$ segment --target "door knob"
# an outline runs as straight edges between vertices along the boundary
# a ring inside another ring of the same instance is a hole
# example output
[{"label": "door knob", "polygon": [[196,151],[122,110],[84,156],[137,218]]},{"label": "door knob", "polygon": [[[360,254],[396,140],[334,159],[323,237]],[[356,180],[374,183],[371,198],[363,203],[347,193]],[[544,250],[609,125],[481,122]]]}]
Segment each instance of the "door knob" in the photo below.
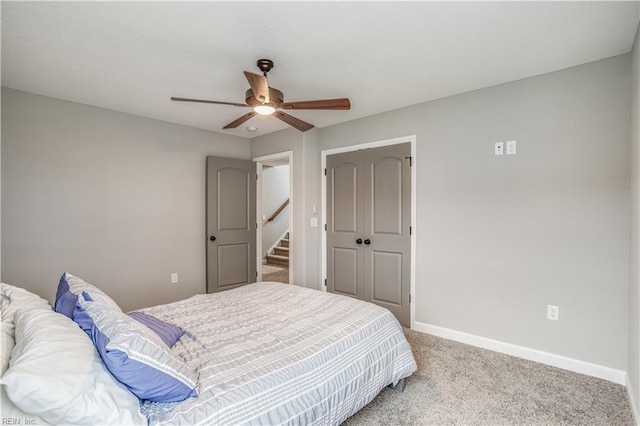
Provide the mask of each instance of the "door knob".
[{"label": "door knob", "polygon": [[370,239],[365,239],[364,242],[365,245],[370,245],[371,242]]},{"label": "door knob", "polygon": [[356,244],[361,245],[363,241],[361,238],[359,238],[356,240]]},{"label": "door knob", "polygon": [[212,235],[213,236],[210,236],[209,240],[213,242],[214,241],[216,240],[216,237]]}]

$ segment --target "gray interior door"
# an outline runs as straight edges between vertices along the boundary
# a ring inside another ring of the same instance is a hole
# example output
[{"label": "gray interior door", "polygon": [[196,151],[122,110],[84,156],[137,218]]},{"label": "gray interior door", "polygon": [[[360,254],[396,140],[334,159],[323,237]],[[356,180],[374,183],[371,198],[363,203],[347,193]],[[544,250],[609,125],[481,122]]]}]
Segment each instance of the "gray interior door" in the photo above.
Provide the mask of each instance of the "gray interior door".
[{"label": "gray interior door", "polygon": [[411,242],[410,229],[411,195],[410,143],[327,156],[327,291],[344,294],[377,304],[390,310],[404,326],[410,326],[410,292]]},{"label": "gray interior door", "polygon": [[207,220],[207,293],[227,290],[256,281],[256,219],[255,215],[256,167],[255,163],[249,160],[242,160],[209,156],[207,160]]},{"label": "gray interior door", "polygon": [[326,161],[327,169],[326,185],[327,191],[327,287],[327,291],[364,299],[364,253],[361,249],[364,226],[362,209],[363,205],[363,191],[359,189],[363,176],[361,151],[328,156]]},{"label": "gray interior door", "polygon": [[411,207],[411,198],[410,143],[371,149],[363,151],[365,169],[364,190],[364,234],[365,294],[364,299],[389,309],[403,325],[410,326],[410,310],[409,306],[411,246],[410,233]]}]

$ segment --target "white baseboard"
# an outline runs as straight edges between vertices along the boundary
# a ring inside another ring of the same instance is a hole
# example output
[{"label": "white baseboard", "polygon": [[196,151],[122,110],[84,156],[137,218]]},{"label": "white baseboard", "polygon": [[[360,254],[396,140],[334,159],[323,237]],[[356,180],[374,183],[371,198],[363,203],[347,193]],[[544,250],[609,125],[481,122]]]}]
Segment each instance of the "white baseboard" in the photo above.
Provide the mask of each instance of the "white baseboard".
[{"label": "white baseboard", "polygon": [[627,385],[626,378],[626,372],[619,370],[547,352],[503,342],[442,327],[414,321],[413,328],[414,330],[451,340],[533,361],[571,371],[607,380],[622,385]]},{"label": "white baseboard", "polygon": [[627,393],[634,418],[634,421],[636,425],[638,425],[640,420],[640,414],[638,411],[638,407],[636,403],[635,391],[631,385],[628,378],[627,374],[626,385]]}]

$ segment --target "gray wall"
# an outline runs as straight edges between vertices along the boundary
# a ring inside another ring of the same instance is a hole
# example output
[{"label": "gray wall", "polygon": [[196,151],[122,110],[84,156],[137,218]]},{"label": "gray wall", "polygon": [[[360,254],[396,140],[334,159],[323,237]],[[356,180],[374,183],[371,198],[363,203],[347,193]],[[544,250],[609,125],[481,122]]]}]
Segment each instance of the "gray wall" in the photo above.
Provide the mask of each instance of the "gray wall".
[{"label": "gray wall", "polygon": [[[2,191],[1,177],[2,173],[2,159],[1,155],[2,147],[2,139],[0,136],[0,280],[2,276],[2,242],[1,244],[2,238],[2,199],[1,195]],[[0,118],[2,113],[2,109],[1,94],[0,97]],[[0,124],[0,130],[1,128],[1,123]],[[0,121],[1,122],[1,118]]]},{"label": "gray wall", "polygon": [[[322,282],[321,265],[321,255],[320,250],[322,226],[320,192],[320,184],[319,177],[321,173],[320,168],[320,131],[316,129],[304,133],[302,143],[302,157],[305,176],[308,178],[303,179],[304,205],[304,232],[305,242],[304,253],[306,261],[305,264],[305,285],[310,288],[321,289]],[[310,227],[310,220],[315,217],[318,221],[318,227]]]},{"label": "gray wall", "polygon": [[[290,167],[286,165],[271,167],[263,165],[262,174],[262,205],[263,213],[267,219],[289,198],[289,192],[290,186],[289,179]],[[289,217],[290,209],[288,205],[273,221],[269,222],[265,220],[261,221],[262,225],[262,257],[265,258],[272,246],[278,242],[283,233],[285,233],[289,227]]]},{"label": "gray wall", "polygon": [[[636,410],[640,409],[640,290],[640,25],[635,38],[632,53],[632,79],[633,83],[631,113],[632,120],[631,131],[631,143],[632,149],[631,162],[632,166],[631,181],[631,203],[630,264],[629,297],[629,332],[628,375],[630,391]],[[640,421],[637,416],[635,421]],[[636,411],[636,416],[640,414]]]},{"label": "gray wall", "polygon": [[[29,289],[53,301],[58,280],[63,271],[69,271],[104,289],[126,310],[178,300],[205,291],[205,161],[207,154],[249,159],[249,140],[2,88],[2,281]],[[179,273],[179,284],[170,284],[171,272]]]},{"label": "gray wall", "polygon": [[[325,149],[410,135],[417,136],[417,188],[416,317],[417,321],[620,369],[627,370],[629,226],[630,55],[626,55],[418,105],[321,129],[320,148]],[[494,142],[517,139],[517,156],[493,155]],[[560,322],[546,320],[547,304],[560,306]]]}]

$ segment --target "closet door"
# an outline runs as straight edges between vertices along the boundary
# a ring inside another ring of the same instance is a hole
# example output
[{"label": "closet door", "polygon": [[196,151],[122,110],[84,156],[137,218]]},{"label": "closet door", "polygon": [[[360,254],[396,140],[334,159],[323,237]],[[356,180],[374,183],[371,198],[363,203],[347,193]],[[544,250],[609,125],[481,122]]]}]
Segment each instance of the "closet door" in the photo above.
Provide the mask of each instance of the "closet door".
[{"label": "closet door", "polygon": [[361,151],[327,156],[327,175],[326,179],[327,197],[327,291],[364,299],[364,267],[363,263],[364,255],[361,249],[363,242],[362,236],[364,228],[363,217],[363,194],[360,187],[363,176],[362,159]]},{"label": "closet door", "polygon": [[390,310],[403,325],[410,326],[410,310],[409,306],[411,243],[410,236],[411,204],[411,174],[409,162],[410,144],[400,144],[363,151],[366,171],[363,184],[364,206],[364,277],[365,286],[364,300],[375,303]]},{"label": "closet door", "polygon": [[409,305],[411,244],[410,227],[411,197],[410,144],[406,143],[327,156],[327,290],[374,303],[389,309],[403,325],[410,326],[410,309]]}]

